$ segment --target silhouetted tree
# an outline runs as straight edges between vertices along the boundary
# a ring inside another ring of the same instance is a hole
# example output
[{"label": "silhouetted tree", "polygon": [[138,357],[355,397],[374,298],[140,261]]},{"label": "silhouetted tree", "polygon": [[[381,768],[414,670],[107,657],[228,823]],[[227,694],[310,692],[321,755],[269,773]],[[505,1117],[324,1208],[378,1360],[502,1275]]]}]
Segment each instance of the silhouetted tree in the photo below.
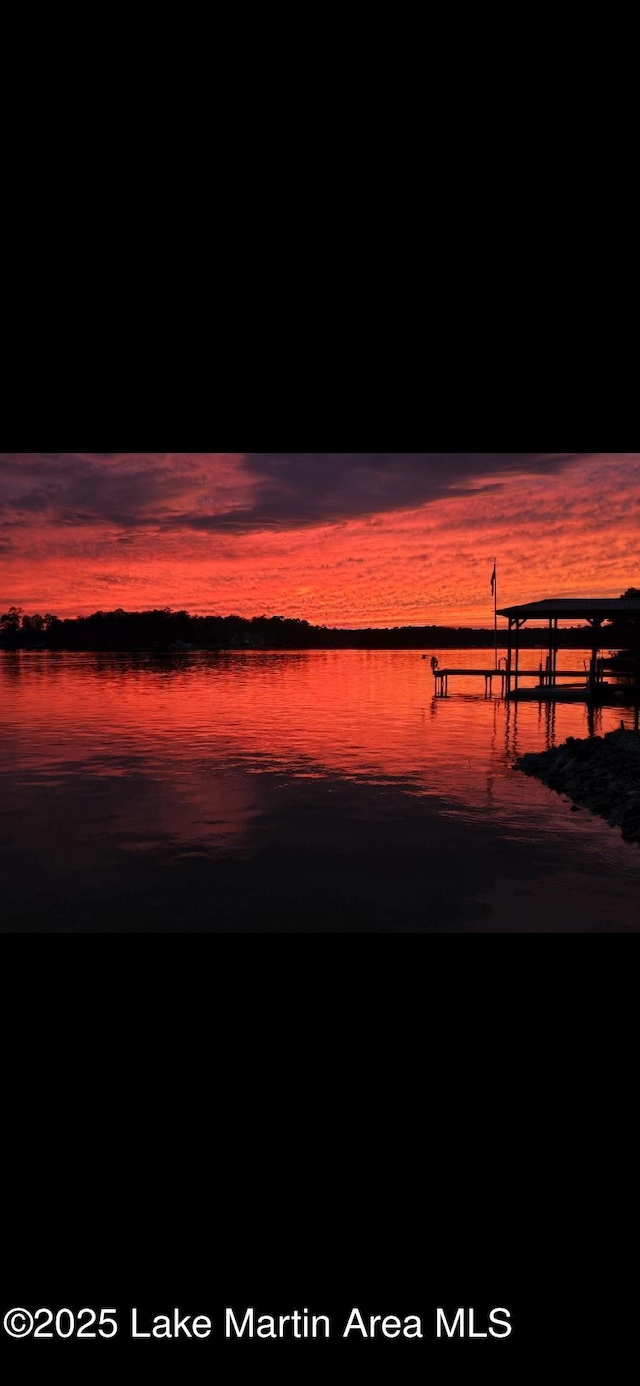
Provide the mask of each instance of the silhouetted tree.
[{"label": "silhouetted tree", "polygon": [[0,628],[5,632],[17,633],[20,628],[21,618],[23,611],[22,607],[11,606],[8,612],[0,615]]}]

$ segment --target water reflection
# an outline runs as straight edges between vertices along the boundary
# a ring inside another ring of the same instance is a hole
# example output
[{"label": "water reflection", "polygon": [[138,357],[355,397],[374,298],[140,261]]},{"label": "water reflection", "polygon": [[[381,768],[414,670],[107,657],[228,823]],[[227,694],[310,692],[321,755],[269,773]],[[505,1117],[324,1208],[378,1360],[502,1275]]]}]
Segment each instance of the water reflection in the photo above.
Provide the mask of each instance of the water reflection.
[{"label": "water reflection", "polygon": [[[414,652],[319,652],[148,655],[21,653],[0,655],[0,726],[4,752],[5,796],[0,812],[0,860],[18,922],[28,897],[42,897],[42,909],[91,909],[111,928],[114,891],[120,891],[122,918],[131,917],[131,900],[153,928],[161,891],[188,891],[190,917],[210,921],[216,909],[234,919],[244,898],[244,923],[254,909],[293,921],[302,904],[325,927],[343,927],[347,908],[363,927],[403,927],[422,906],[453,928],[469,917],[469,896],[489,886],[497,873],[553,872],[582,857],[622,913],[638,893],[640,855],[597,819],[570,813],[561,799],[511,769],[516,754],[634,721],[632,712],[570,704],[509,703],[485,698],[481,683],[462,679],[448,700],[435,699],[430,667]],[[447,652],[448,667],[465,667],[469,652]],[[329,865],[334,873],[330,904],[322,895]],[[451,888],[463,857],[469,882]],[[215,876],[204,875],[213,861],[229,864]],[[232,861],[244,863],[242,876],[231,872]]]}]

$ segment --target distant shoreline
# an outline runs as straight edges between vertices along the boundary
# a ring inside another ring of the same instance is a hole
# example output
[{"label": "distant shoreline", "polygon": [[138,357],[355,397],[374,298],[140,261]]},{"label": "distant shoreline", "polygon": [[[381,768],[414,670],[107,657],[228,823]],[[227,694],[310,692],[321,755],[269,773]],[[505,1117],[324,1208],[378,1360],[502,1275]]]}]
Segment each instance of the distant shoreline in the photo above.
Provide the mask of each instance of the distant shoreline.
[{"label": "distant shoreline", "polygon": [[[161,652],[192,649],[197,650],[392,649],[444,651],[448,649],[495,649],[496,634],[493,628],[422,626],[346,629],[313,625],[298,618],[260,616],[248,619],[237,616],[193,616],[187,612],[164,609],[136,612],[117,611],[97,612],[87,617],[64,619],[51,615],[29,615],[13,606],[0,617],[0,650],[134,651]],[[588,649],[596,646],[615,649],[627,646],[631,638],[635,644],[637,627],[611,626],[595,634],[589,626],[561,628],[553,633],[552,642],[556,648]],[[520,649],[549,649],[550,634],[547,627],[526,626],[519,631]],[[507,648],[508,631],[498,627],[497,642],[501,651]]]}]

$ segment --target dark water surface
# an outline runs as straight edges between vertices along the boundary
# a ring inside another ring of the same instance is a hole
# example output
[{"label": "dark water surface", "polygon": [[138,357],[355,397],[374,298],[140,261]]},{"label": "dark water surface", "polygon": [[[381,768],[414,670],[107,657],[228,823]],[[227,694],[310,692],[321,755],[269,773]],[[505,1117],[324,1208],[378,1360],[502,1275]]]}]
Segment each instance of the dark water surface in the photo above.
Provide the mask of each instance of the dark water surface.
[{"label": "dark water surface", "polygon": [[[404,931],[634,930],[640,927],[640,849],[623,842],[618,831],[511,768],[516,754],[633,722],[627,709],[601,709],[590,725],[585,705],[510,704],[484,698],[482,680],[452,680],[450,699],[435,701],[429,662],[414,651],[275,652],[172,655],[24,652],[0,653],[0,727],[3,773],[0,825],[3,929],[7,930]],[[449,667],[489,667],[491,651],[449,651],[440,660]],[[588,655],[571,651],[559,655],[559,667],[580,668]],[[524,667],[538,665],[540,655],[530,650],[521,657]]]}]

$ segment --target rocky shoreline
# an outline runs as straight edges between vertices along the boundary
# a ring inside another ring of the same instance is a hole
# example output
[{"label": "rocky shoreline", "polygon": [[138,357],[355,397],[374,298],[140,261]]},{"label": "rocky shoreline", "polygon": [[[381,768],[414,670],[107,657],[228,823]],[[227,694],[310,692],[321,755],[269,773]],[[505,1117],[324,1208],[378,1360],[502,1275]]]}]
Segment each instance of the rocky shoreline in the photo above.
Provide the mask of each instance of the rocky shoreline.
[{"label": "rocky shoreline", "polygon": [[574,806],[583,806],[607,819],[611,826],[620,826],[624,840],[640,843],[640,733],[622,729],[583,740],[570,737],[560,746],[541,753],[528,753],[519,758],[514,767],[529,775],[535,776],[557,792],[568,795],[574,802]]}]

